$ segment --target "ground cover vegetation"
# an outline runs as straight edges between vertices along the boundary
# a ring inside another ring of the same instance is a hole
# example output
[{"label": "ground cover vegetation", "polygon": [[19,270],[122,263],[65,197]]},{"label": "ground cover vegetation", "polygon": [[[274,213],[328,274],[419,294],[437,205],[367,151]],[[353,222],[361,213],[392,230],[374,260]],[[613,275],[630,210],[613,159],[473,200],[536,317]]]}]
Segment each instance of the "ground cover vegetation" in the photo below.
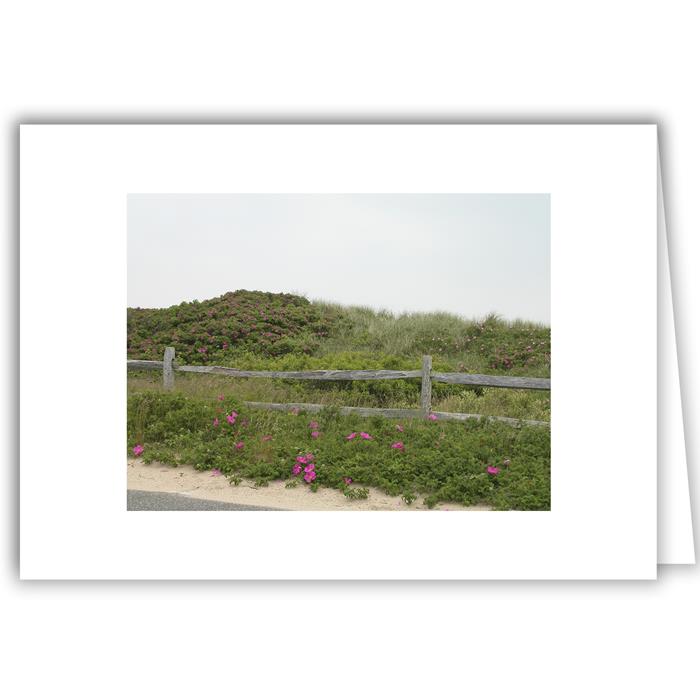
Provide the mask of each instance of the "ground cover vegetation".
[{"label": "ground cover vegetation", "polygon": [[[419,402],[420,380],[323,382],[176,374],[176,393],[163,393],[161,376],[157,372],[128,371],[128,439],[130,453],[172,464],[188,462],[201,469],[218,469],[233,479],[250,478],[260,482],[290,477],[289,485],[340,487],[348,498],[361,498],[370,484],[409,500],[422,492],[429,506],[450,499],[464,504],[485,503],[500,509],[549,509],[549,427],[517,426],[475,420],[464,423],[424,420],[398,421],[339,415],[337,406],[416,408]],[[354,369],[419,369],[423,353],[432,355],[434,370],[518,376],[550,377],[550,328],[527,322],[504,322],[494,315],[475,321],[444,313],[394,315],[388,312],[310,301],[301,296],[239,290],[207,301],[188,302],[164,309],[127,309],[127,357],[161,360],[164,347],[173,346],[180,364],[217,365],[255,370]],[[550,392],[469,387],[433,383],[433,410],[550,421]],[[244,401],[319,403],[326,407],[321,414],[276,413],[246,409]]]},{"label": "ground cover vegetation", "polygon": [[367,498],[367,486],[374,486],[411,504],[420,494],[429,508],[446,501],[466,505],[485,504],[501,510],[549,510],[549,429],[539,426],[515,427],[507,424],[474,420],[463,423],[422,419],[399,421],[378,417],[343,416],[332,406],[315,415],[292,410],[287,413],[247,409],[235,395],[222,395],[208,400],[181,394],[149,391],[129,395],[127,435],[130,454],[172,465],[189,464],[200,470],[214,470],[228,476],[233,485],[245,478],[262,487],[273,480],[286,479],[288,488],[305,487],[315,490],[322,486],[340,489],[348,498]]}]

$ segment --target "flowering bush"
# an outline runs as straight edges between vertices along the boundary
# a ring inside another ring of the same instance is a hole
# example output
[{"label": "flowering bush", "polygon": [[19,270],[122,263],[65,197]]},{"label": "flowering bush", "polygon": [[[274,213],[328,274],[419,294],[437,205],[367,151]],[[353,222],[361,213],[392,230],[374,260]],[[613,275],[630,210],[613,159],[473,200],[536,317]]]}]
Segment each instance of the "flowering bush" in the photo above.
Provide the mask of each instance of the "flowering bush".
[{"label": "flowering bush", "polygon": [[162,347],[174,346],[179,360],[185,363],[214,364],[227,353],[250,349],[263,356],[274,357],[293,352],[308,354],[317,348],[320,339],[326,337],[340,321],[340,313],[313,305],[303,297],[287,294],[277,294],[239,290],[202,302],[187,302],[164,309],[128,308],[127,313],[127,356],[145,359],[162,359]]},{"label": "flowering bush", "polygon": [[[360,418],[328,410],[316,415],[320,437],[311,439],[308,416],[244,409],[228,398],[222,402],[187,397],[177,392],[145,392],[129,396],[127,434],[129,455],[134,454],[134,445],[147,446],[141,457],[169,464],[191,464],[202,470],[217,469],[234,483],[247,478],[262,486],[276,479],[285,479],[313,489],[323,486],[338,489],[349,498],[363,498],[363,489],[373,486],[406,502],[422,493],[428,506],[451,500],[466,505],[482,503],[498,509],[549,510],[550,480],[549,429],[542,427],[471,420],[463,422],[440,421],[440,447],[436,449],[436,426],[421,419],[406,420],[400,442],[396,440],[396,425],[382,417]],[[211,422],[216,406],[222,404],[227,416],[236,411],[239,417],[233,425],[225,421],[215,428]],[[362,432],[373,439],[360,439]]]}]

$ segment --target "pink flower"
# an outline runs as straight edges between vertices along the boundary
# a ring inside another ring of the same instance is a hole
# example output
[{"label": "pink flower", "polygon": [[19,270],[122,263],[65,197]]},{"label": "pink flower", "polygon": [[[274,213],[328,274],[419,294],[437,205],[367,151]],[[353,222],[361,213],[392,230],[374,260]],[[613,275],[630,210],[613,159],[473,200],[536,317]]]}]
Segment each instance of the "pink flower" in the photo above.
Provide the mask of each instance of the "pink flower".
[{"label": "pink flower", "polygon": [[309,462],[313,461],[314,460],[314,456],[312,453],[308,453],[305,455],[305,459]]},{"label": "pink flower", "polygon": [[226,417],[227,422],[232,425],[235,423],[236,419],[236,415],[233,413],[231,414],[227,414]]},{"label": "pink flower", "polygon": [[300,474],[302,469],[302,465],[298,463],[292,468],[292,472],[295,476]]},{"label": "pink flower", "polygon": [[305,473],[315,472],[315,465],[312,463],[303,468]]},{"label": "pink flower", "polygon": [[306,482],[309,483],[315,480],[316,478],[316,473],[312,471],[305,473],[304,477],[303,477]]},{"label": "pink flower", "polygon": [[296,415],[298,415],[300,411],[301,410],[297,407],[295,407],[291,409],[291,414]]},{"label": "pink flower", "polygon": [[225,397],[223,396],[225,395],[220,395],[216,398],[220,401],[223,401]]},{"label": "pink flower", "polygon": [[404,432],[404,429],[402,425],[398,425],[398,424],[394,427],[396,427],[397,431],[402,432]]},{"label": "pink flower", "polygon": [[403,450],[404,448],[404,443],[400,441],[392,444],[391,447],[394,449]]},{"label": "pink flower", "polygon": [[487,472],[492,475],[495,475],[499,474],[500,470],[498,467],[495,467],[491,465],[487,465]]},{"label": "pink flower", "polygon": [[261,438],[263,442],[264,441],[268,441],[272,440],[272,435],[266,435]]},{"label": "pink flower", "polygon": [[438,419],[437,415],[433,413],[430,413],[427,418],[432,421],[437,421]]},{"label": "pink flower", "polygon": [[217,418],[216,417],[213,421],[213,425],[214,427],[218,427],[219,423],[219,419]]},{"label": "pink flower", "polygon": [[311,437],[314,438],[314,439],[319,437],[320,436],[320,432],[318,431],[314,431],[312,432],[311,433]]},{"label": "pink flower", "polygon": [[510,459],[506,459],[503,461],[503,465],[506,467],[508,467],[510,464]]},{"label": "pink flower", "polygon": [[296,459],[298,460],[296,461],[302,464],[306,464],[308,460],[303,456],[298,456]]},{"label": "pink flower", "polygon": [[369,440],[373,439],[372,436],[365,432],[361,432],[360,435],[362,439]]},{"label": "pink flower", "polygon": [[138,444],[133,447],[133,453],[135,456],[139,456],[143,453],[144,449],[144,445]]},{"label": "pink flower", "polygon": [[308,425],[308,427],[314,430],[316,430],[319,426],[318,422],[316,421],[311,421]]},{"label": "pink flower", "polygon": [[344,477],[343,480],[346,485],[350,485],[353,481],[353,479],[349,477]]},{"label": "pink flower", "polygon": [[215,468],[211,470],[211,476],[217,476],[221,475],[221,471],[219,469]]},{"label": "pink flower", "polygon": [[354,432],[346,436],[346,440],[351,440],[355,438],[357,434],[357,433]]},{"label": "pink flower", "polygon": [[242,449],[244,446],[244,442],[242,441],[240,441],[235,444],[235,448],[238,449]]}]

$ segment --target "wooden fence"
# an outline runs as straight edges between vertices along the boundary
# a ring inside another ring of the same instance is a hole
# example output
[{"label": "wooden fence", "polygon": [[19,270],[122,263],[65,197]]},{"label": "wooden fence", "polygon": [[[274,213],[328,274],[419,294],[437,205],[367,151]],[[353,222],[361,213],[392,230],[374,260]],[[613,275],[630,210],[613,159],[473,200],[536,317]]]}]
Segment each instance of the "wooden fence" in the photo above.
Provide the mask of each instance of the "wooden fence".
[{"label": "wooden fence", "polygon": [[[548,425],[548,422],[471,414],[431,411],[432,382],[484,387],[541,390],[550,390],[550,379],[540,378],[495,376],[479,374],[432,372],[432,356],[423,356],[421,370],[343,370],[263,371],[241,370],[227,367],[179,365],[175,363],[175,350],[171,347],[166,347],[163,361],[139,360],[127,360],[127,369],[142,370],[162,370],[164,388],[173,390],[175,383],[175,372],[184,372],[223,375],[233,377],[257,377],[279,379],[326,381],[349,381],[409,379],[421,378],[420,409],[341,407],[340,413],[367,416],[377,415],[400,418],[420,417],[425,418],[432,413],[439,419],[464,421],[473,418],[501,421],[512,424]],[[251,408],[286,411],[296,408],[310,412],[317,412],[325,408],[323,404],[244,402]]]}]

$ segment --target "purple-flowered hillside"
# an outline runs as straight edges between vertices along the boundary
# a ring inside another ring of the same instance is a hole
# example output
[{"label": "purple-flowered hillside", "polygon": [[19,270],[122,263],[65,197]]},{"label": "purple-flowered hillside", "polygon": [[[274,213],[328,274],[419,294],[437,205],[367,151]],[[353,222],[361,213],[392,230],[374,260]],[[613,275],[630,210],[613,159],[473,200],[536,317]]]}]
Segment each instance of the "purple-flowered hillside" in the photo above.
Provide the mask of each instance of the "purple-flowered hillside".
[{"label": "purple-flowered hillside", "polygon": [[336,311],[312,304],[303,296],[239,290],[209,300],[188,302],[162,309],[128,308],[127,313],[127,354],[129,358],[148,359],[161,359],[164,346],[173,346],[180,363],[207,364],[231,350],[241,352],[249,351],[263,357],[275,357],[291,353],[312,354],[320,342],[339,323],[341,315]]}]

